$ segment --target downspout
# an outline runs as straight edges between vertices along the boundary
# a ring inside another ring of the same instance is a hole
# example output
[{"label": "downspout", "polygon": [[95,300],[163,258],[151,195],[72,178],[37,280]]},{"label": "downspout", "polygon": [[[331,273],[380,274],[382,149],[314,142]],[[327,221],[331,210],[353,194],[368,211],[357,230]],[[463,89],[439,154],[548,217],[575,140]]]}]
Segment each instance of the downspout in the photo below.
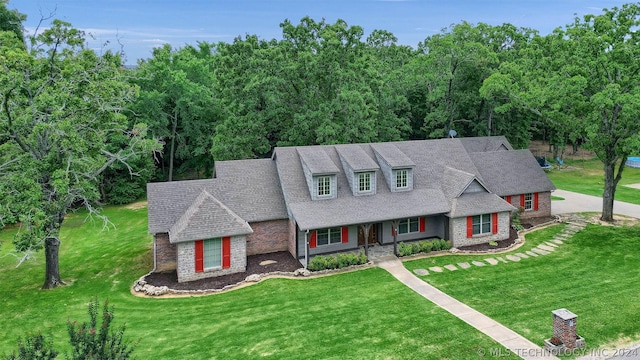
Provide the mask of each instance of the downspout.
[{"label": "downspout", "polygon": [[309,250],[308,236],[309,230],[307,229],[305,233],[305,261],[304,268],[306,271],[308,264],[308,256]]}]

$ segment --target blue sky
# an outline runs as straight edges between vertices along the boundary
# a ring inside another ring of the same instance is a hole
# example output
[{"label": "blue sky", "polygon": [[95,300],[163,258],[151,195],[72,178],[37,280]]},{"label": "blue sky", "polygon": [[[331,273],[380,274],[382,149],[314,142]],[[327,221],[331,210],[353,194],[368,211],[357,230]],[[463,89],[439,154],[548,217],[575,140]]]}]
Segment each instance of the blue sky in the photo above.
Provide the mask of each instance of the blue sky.
[{"label": "blue sky", "polygon": [[555,28],[571,22],[575,14],[579,15],[600,13],[602,8],[618,7],[629,1],[612,0],[372,0],[117,0],[10,0],[8,6],[28,15],[25,27],[32,32],[41,17],[55,11],[55,18],[64,20],[92,35],[95,39],[88,38],[88,46],[100,51],[101,45],[109,40],[112,49],[119,50],[118,41],[124,46],[128,64],[135,64],[137,59],[150,57],[152,48],[169,42],[174,48],[201,41],[214,42],[223,41],[230,42],[239,35],[254,34],[263,39],[281,38],[280,24],[285,18],[296,24],[307,15],[319,22],[322,18],[333,24],[337,19],[343,19],[349,24],[363,27],[366,37],[373,29],[383,29],[392,32],[401,44],[415,47],[419,42],[449,26],[464,20],[473,23],[484,22],[495,26],[507,22],[520,27],[531,27],[546,35]]}]

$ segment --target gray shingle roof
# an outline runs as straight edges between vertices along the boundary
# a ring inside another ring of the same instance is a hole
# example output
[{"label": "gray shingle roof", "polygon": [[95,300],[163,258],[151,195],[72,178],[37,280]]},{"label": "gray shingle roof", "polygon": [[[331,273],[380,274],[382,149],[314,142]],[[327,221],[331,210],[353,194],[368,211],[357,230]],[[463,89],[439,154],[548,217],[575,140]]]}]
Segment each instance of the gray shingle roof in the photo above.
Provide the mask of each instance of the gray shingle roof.
[{"label": "gray shingle roof", "polygon": [[148,215],[148,225],[150,233],[158,233],[167,232],[179,219],[193,203],[204,189],[245,221],[250,222],[263,221],[288,218],[287,212],[274,161],[270,159],[255,159],[253,160],[223,161],[216,162],[216,171],[218,178],[210,179],[153,183],[147,184]]},{"label": "gray shingle roof", "polygon": [[169,230],[169,239],[171,243],[175,243],[217,237],[243,235],[253,233],[253,231],[246,221],[245,221],[205,190],[202,190],[200,194],[193,202],[180,218]]},{"label": "gray shingle roof", "polygon": [[529,150],[514,150],[510,151],[500,151],[468,154],[480,172],[482,178],[488,189],[498,195],[503,196],[534,192],[542,192],[555,190],[555,187]]},{"label": "gray shingle roof", "polygon": [[298,148],[298,153],[301,159],[306,165],[308,167],[312,174],[334,174],[339,172],[339,169],[334,162],[330,159],[323,146],[311,146],[307,147],[302,147]]},{"label": "gray shingle roof", "polygon": [[336,149],[339,154],[349,165],[353,171],[361,171],[374,170],[381,169],[377,162],[372,159],[363,149],[361,145],[357,144],[350,144],[348,145],[335,145]]},{"label": "gray shingle roof", "polygon": [[[406,141],[386,143],[275,148],[271,159],[246,160],[216,162],[216,179],[147,184],[149,208],[149,233],[171,232],[176,239],[191,239],[205,229],[211,234],[217,231],[247,231],[239,222],[252,222],[293,218],[302,230],[374,222],[435,214],[447,214],[454,217],[513,210],[512,206],[497,196],[554,190],[554,186],[528,150],[489,151],[493,149],[512,149],[504,137]],[[378,169],[375,152],[387,161],[391,167],[413,167],[413,191],[392,193],[383,177],[382,171],[375,171],[376,195],[354,196],[342,166],[338,151],[354,169]],[[336,174],[337,198],[312,201],[302,165],[303,160],[314,174]],[[227,216],[232,228],[224,229],[213,219],[208,229],[209,219],[205,213],[209,211],[220,216]],[[475,179],[492,193],[461,194]],[[188,232],[193,226],[195,235]]]},{"label": "gray shingle roof", "polygon": [[399,168],[405,168],[414,167],[416,164],[405,154],[401,151],[392,143],[375,143],[370,145],[374,152],[378,154],[390,167],[394,169]]},{"label": "gray shingle roof", "polygon": [[503,150],[513,150],[512,146],[504,136],[489,136],[485,137],[479,137],[461,138],[459,139],[465,148],[469,153],[482,152],[494,151]]},{"label": "gray shingle roof", "polygon": [[452,200],[451,210],[449,216],[453,218],[458,217],[462,217],[482,214],[515,210],[516,208],[495,194],[489,193],[475,193],[471,194],[464,194],[459,197]]},{"label": "gray shingle roof", "polygon": [[410,192],[391,193],[389,192],[372,196],[362,196],[340,197],[336,199],[291,204],[290,208],[298,225],[301,230],[306,230],[383,221],[391,219],[413,217],[429,214],[448,213],[449,205],[441,191],[433,189],[421,189]]}]

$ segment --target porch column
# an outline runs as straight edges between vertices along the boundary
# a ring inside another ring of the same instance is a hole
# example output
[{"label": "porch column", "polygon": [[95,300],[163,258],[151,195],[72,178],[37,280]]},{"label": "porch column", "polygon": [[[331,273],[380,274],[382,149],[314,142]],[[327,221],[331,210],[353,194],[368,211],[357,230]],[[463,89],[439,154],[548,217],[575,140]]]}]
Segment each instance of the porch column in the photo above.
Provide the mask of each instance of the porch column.
[{"label": "porch column", "polygon": [[393,232],[394,252],[393,250],[395,256],[398,256],[397,249],[397,238],[399,222],[398,220],[392,220],[391,223],[392,228]]},{"label": "porch column", "polygon": [[365,254],[368,258],[368,251],[369,235],[369,231],[371,227],[372,224],[369,223],[369,224],[360,225],[363,231],[364,236],[365,240]]}]

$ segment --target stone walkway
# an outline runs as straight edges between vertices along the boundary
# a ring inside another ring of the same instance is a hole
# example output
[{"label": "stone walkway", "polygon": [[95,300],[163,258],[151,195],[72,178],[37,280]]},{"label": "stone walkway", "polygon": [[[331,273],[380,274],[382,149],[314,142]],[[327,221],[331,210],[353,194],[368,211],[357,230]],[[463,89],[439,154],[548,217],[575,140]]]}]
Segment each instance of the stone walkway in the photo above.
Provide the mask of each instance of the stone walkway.
[{"label": "stone walkway", "polygon": [[586,220],[578,214],[571,214],[564,217],[563,222],[568,223],[564,230],[549,241],[542,243],[530,250],[522,252],[511,253],[506,255],[486,258],[482,260],[477,260],[469,262],[462,262],[455,264],[449,264],[442,266],[434,266],[427,269],[415,269],[414,274],[421,276],[432,274],[442,273],[446,270],[451,271],[462,269],[469,269],[473,267],[494,266],[502,263],[517,262],[526,259],[547,255],[555,251],[568,239],[586,226]]}]

